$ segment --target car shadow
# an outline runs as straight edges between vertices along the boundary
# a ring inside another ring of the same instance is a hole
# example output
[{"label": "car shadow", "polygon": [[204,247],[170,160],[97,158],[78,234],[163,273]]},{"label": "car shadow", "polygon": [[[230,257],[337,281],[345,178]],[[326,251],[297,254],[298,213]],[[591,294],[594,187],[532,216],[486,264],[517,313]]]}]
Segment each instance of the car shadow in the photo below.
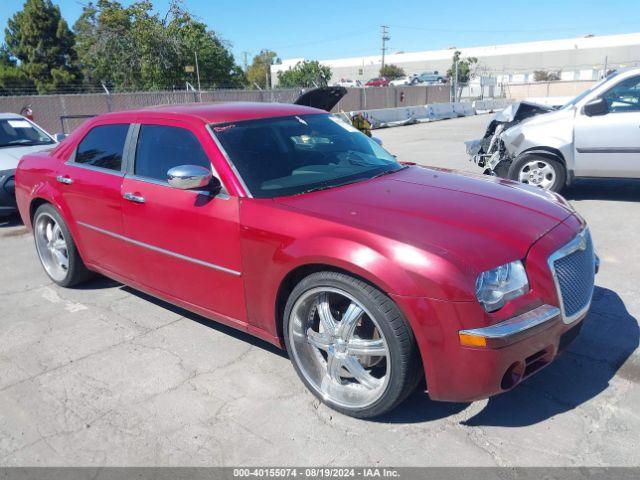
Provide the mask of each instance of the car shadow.
[{"label": "car shadow", "polygon": [[84,290],[97,290],[111,288],[117,288],[160,307],[207,327],[268,351],[284,358],[288,358],[286,351],[283,350],[272,344],[247,333],[199,315],[160,299],[101,275],[98,275],[92,279],[74,287],[75,289]]},{"label": "car shadow", "polygon": [[237,329],[223,324],[189,311],[130,287],[122,285],[121,289],[140,298],[202,325],[206,327],[237,339],[280,356],[284,358],[288,358],[286,351],[283,350],[274,345],[259,338]]},{"label": "car shadow", "polygon": [[640,179],[576,179],[573,184],[562,191],[562,195],[569,200],[602,200],[617,201],[640,202]]},{"label": "car shadow", "polygon": [[11,214],[13,215],[0,217],[0,228],[4,228],[15,227],[23,225],[23,223],[19,215],[17,214]]},{"label": "car shadow", "polygon": [[631,362],[624,364],[639,346],[640,331],[637,319],[630,315],[620,297],[613,291],[596,286],[592,307],[578,336],[565,353],[560,356],[549,366],[510,391],[491,398],[485,408],[476,415],[462,424],[469,426],[493,426],[516,427],[532,425],[573,409],[605,391],[615,374],[634,382],[640,382],[640,366]]}]

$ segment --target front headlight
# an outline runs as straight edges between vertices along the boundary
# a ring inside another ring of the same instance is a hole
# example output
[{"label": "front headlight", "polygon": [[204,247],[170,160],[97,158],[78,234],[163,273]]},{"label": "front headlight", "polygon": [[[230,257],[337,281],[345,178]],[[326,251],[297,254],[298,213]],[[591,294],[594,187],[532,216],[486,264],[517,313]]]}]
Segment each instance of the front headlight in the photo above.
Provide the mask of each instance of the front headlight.
[{"label": "front headlight", "polygon": [[486,311],[490,312],[500,309],[507,301],[522,295],[528,291],[529,287],[528,280],[524,266],[522,262],[518,260],[481,273],[476,280],[476,296],[479,302],[482,303]]}]

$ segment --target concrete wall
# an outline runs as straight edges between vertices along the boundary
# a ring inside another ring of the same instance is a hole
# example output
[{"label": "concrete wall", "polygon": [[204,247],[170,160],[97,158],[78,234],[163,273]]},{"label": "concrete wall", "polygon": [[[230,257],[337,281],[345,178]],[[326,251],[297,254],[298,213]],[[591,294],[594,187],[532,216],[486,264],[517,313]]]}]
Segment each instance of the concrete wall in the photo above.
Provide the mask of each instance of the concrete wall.
[{"label": "concrete wall", "polygon": [[555,82],[540,82],[520,84],[509,84],[503,86],[503,90],[507,98],[517,100],[521,100],[532,97],[573,97],[596,83],[595,81],[557,81]]},{"label": "concrete wall", "polygon": [[[63,132],[68,133],[86,120],[86,116],[92,116],[114,111],[142,108],[156,105],[177,104],[200,102],[209,103],[242,101],[291,103],[300,95],[300,89],[260,90],[222,90],[202,92],[151,92],[103,94],[53,95],[29,96],[12,96],[0,97],[0,112],[20,113],[23,108],[30,104],[36,122],[51,133]],[[377,109],[419,105],[449,101],[449,85],[431,86],[350,89],[334,110],[353,111],[367,109]]]}]

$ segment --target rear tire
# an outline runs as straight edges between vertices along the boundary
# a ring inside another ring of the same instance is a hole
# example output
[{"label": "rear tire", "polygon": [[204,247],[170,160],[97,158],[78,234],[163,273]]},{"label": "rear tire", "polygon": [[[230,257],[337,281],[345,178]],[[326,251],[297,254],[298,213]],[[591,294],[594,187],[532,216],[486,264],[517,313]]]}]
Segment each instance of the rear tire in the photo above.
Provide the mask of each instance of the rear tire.
[{"label": "rear tire", "polygon": [[566,181],[566,170],[563,164],[556,158],[551,155],[535,154],[525,154],[516,158],[512,163],[508,172],[508,176],[510,179],[555,192],[560,192],[565,185]]},{"label": "rear tire", "polygon": [[342,273],[325,271],[312,274],[303,279],[292,291],[285,307],[284,318],[284,334],[286,347],[296,372],[307,387],[315,396],[330,407],[344,414],[359,418],[375,417],[390,411],[410,395],[423,377],[423,373],[413,332],[399,308],[389,297],[368,283]]},{"label": "rear tire", "polygon": [[36,247],[40,261],[45,271],[51,280],[62,287],[71,287],[91,278],[94,274],[88,270],[81,259],[74,241],[63,219],[56,209],[50,204],[44,204],[37,208],[33,218],[33,230]]}]

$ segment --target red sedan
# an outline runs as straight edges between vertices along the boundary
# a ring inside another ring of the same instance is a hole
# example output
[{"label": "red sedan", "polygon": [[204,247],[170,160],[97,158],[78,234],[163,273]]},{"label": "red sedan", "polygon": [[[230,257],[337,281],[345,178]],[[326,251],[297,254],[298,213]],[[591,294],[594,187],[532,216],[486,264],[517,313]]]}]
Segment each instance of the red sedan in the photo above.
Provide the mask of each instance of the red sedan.
[{"label": "red sedan", "polygon": [[340,120],[312,107],[279,104],[179,105],[107,114],[88,121],[53,150],[24,156],[16,175],[17,204],[26,226],[33,229],[38,256],[48,276],[60,286],[73,287],[97,272],[219,322],[230,325],[286,349],[300,378],[317,397],[337,410],[356,417],[373,417],[396,407],[425,377],[428,394],[436,400],[470,401],[508,390],[552,361],[577,334],[591,302],[597,260],[586,224],[560,196],[510,181],[400,164],[383,147]]},{"label": "red sedan", "polygon": [[378,77],[376,78],[371,79],[367,82],[366,82],[365,86],[370,87],[384,87],[389,86],[390,82],[391,81],[384,77]]}]

